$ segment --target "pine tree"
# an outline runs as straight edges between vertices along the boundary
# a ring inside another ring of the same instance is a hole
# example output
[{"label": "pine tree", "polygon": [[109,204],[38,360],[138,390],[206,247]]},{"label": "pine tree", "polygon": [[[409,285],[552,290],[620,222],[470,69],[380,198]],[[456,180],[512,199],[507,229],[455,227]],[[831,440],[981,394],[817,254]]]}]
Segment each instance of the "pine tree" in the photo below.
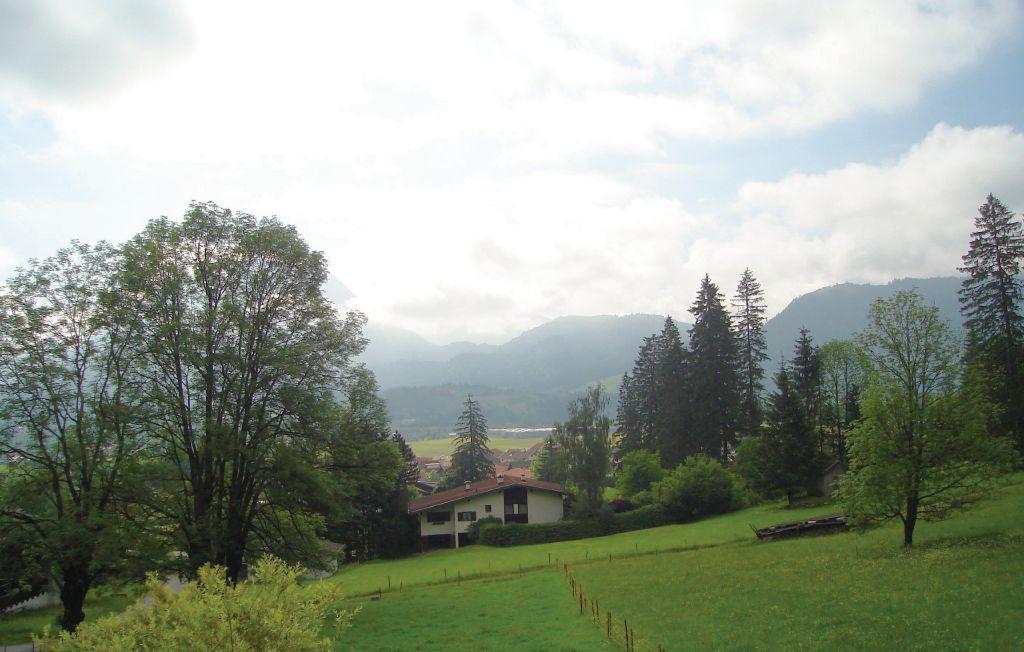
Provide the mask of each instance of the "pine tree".
[{"label": "pine tree", "polygon": [[794,358],[791,365],[794,390],[803,403],[813,429],[819,436],[819,449],[824,451],[824,431],[820,428],[821,408],[822,364],[819,349],[813,343],[813,338],[807,328],[801,328],[800,333],[794,347]]},{"label": "pine tree", "polygon": [[658,338],[654,334],[643,340],[631,374],[625,374],[620,389],[620,397],[616,421],[620,439],[620,451],[624,453],[636,450],[654,450],[656,443],[654,434],[655,394],[655,384],[658,354]]},{"label": "pine tree", "polygon": [[567,481],[566,461],[564,453],[549,435],[545,440],[543,446],[537,454],[531,466],[535,479],[563,484]]},{"label": "pine tree", "polygon": [[742,405],[743,411],[741,429],[743,435],[755,434],[760,427],[761,417],[760,394],[763,389],[764,370],[762,364],[769,359],[764,331],[766,309],[763,289],[748,267],[741,277],[732,305],[734,312],[734,326],[739,344],[740,373],[742,381]]},{"label": "pine tree", "polygon": [[611,469],[611,458],[610,419],[604,415],[608,400],[600,385],[595,385],[574,399],[568,406],[569,418],[565,423],[556,423],[552,437],[564,452],[569,477],[577,492],[577,513],[584,514],[591,513],[601,505],[604,482]]},{"label": "pine tree", "polygon": [[657,336],[656,357],[653,390],[654,395],[652,403],[654,407],[652,418],[653,446],[665,465],[671,468],[683,462],[687,456],[696,452],[689,438],[688,407],[685,389],[686,377],[686,356],[677,327],[671,317],[667,317],[662,332]]},{"label": "pine tree", "polygon": [[997,376],[993,396],[1004,408],[1004,427],[1015,439],[1020,450],[1024,453],[1024,403],[1020,400],[1024,391],[1024,373],[1021,368],[1024,358],[1024,317],[1021,304],[1024,297],[1020,275],[1020,262],[1024,255],[1024,230],[1020,221],[991,193],[979,209],[968,252],[963,258],[964,266],[958,270],[968,275],[960,291],[961,309],[968,332],[968,358],[970,362],[986,367]]},{"label": "pine tree", "polygon": [[694,442],[701,452],[727,462],[736,439],[740,418],[740,380],[738,372],[738,347],[731,328],[731,320],[723,305],[723,299],[718,287],[705,275],[694,303],[689,312],[695,316],[694,325],[690,331],[690,352],[687,370],[688,388],[690,395]]},{"label": "pine tree", "polygon": [[494,467],[489,448],[486,420],[478,404],[471,395],[467,395],[465,409],[458,419],[456,430],[455,447],[451,460],[451,466],[446,474],[444,485],[450,488],[465,482],[474,482],[494,475]]},{"label": "pine tree", "polygon": [[770,398],[767,419],[768,425],[763,434],[762,462],[764,476],[774,488],[784,493],[791,505],[796,493],[807,486],[819,471],[820,461],[819,445],[814,426],[805,404],[789,373],[783,367],[775,377],[776,390]]},{"label": "pine tree", "polygon": [[402,457],[403,463],[398,476],[397,483],[400,488],[416,482],[419,478],[419,467],[417,463],[415,453],[405,440],[399,431],[394,431],[391,436],[391,441],[395,443]]}]

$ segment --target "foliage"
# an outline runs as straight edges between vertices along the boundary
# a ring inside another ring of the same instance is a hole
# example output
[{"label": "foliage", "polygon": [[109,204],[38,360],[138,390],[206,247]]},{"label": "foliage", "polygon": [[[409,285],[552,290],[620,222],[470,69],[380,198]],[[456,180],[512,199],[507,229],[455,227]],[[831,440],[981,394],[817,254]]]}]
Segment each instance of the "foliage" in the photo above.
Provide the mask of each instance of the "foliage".
[{"label": "foliage", "polygon": [[316,537],[334,504],[330,494],[344,494],[345,472],[360,455],[355,449],[386,428],[366,373],[353,373],[353,360],[366,346],[360,332],[366,318],[355,312],[342,318],[321,290],[328,276],[324,254],[310,249],[294,228],[274,218],[257,218],[206,203],[193,203],[181,223],[164,218],[153,220],[125,248],[126,260],[120,282],[138,310],[132,323],[143,401],[154,411],[146,431],[164,461],[157,493],[148,508],[176,525],[191,573],[210,562],[226,567],[229,579],[235,581],[254,550],[266,550],[288,559],[318,565],[321,550]]},{"label": "foliage", "polygon": [[85,624],[73,635],[66,634],[40,641],[44,650],[126,650],[149,649],[266,650],[300,649],[305,650],[330,650],[333,642],[323,636],[322,627],[329,616],[333,619],[336,632],[345,627],[354,614],[337,608],[342,597],[339,584],[321,581],[300,585],[298,581],[304,570],[272,557],[265,557],[254,564],[251,577],[235,585],[225,584],[226,570],[222,567],[204,566],[199,571],[197,580],[176,592],[155,575],[147,583],[148,594],[125,613]]},{"label": "foliage", "polygon": [[599,384],[574,399],[568,406],[569,418],[565,423],[556,423],[552,438],[565,453],[569,479],[578,491],[577,500],[590,508],[601,504],[603,487],[610,470],[611,442],[609,434],[610,420],[604,413],[608,400]]},{"label": "foliage", "polygon": [[736,434],[740,424],[740,392],[741,386],[738,365],[738,345],[732,330],[730,317],[723,305],[723,298],[718,288],[707,275],[702,280],[698,294],[690,310],[694,317],[694,324],[690,331],[690,347],[687,394],[691,397],[691,415],[693,426],[694,452],[716,457],[725,464],[729,460],[731,448],[736,444]]},{"label": "foliage", "polygon": [[130,345],[137,329],[133,324],[133,309],[112,278],[121,257],[104,243],[93,247],[76,242],[44,261],[32,261],[8,282],[8,291],[0,295],[0,453],[15,461],[0,476],[0,530],[16,529],[27,541],[22,559],[30,558],[60,589],[63,607],[60,626],[72,632],[84,616],[81,608],[92,585],[112,573],[127,572],[130,565],[153,566],[156,555],[142,553],[147,548],[130,503],[141,482],[139,452],[145,447],[139,428],[140,413],[139,387],[131,372],[138,358]]},{"label": "foliage", "polygon": [[652,483],[659,481],[666,475],[666,471],[661,465],[658,454],[645,451],[632,451],[623,456],[616,484],[620,495],[627,498],[632,496],[639,492],[648,490]]},{"label": "foliage", "polygon": [[855,343],[849,340],[831,340],[820,347],[821,374],[822,422],[827,431],[827,437],[833,454],[839,459],[845,462],[846,458],[845,433],[853,422],[859,418],[859,393],[866,382],[869,371],[869,364]]},{"label": "foliage", "polygon": [[968,359],[974,364],[986,368],[994,377],[992,397],[1003,409],[1002,429],[1016,440],[1019,452],[1024,454],[1024,403],[1019,399],[1024,392],[1024,337],[1024,285],[1020,273],[1020,264],[1024,256],[1024,225],[991,193],[978,211],[968,252],[963,258],[964,266],[958,270],[968,275],[960,290],[961,307],[968,333]]},{"label": "foliage", "polygon": [[550,436],[545,439],[542,447],[531,464],[531,469],[536,479],[565,485],[569,480],[568,471],[568,460],[565,451]]},{"label": "foliage", "polygon": [[466,396],[464,412],[460,416],[456,427],[455,448],[451,458],[451,465],[436,490],[441,491],[458,486],[465,482],[474,482],[494,475],[494,467],[489,447],[486,420],[478,404],[470,394]]},{"label": "foliage", "polygon": [[792,388],[798,398],[802,403],[812,430],[819,439],[818,443],[819,449],[824,450],[824,437],[820,435],[822,395],[822,362],[819,348],[813,344],[813,338],[807,328],[801,328],[796,342],[794,346],[794,357],[790,365],[791,373]]},{"label": "foliage", "polygon": [[704,456],[692,456],[663,479],[652,486],[651,491],[654,498],[654,504],[677,522],[683,522],[702,516],[725,513],[740,508],[742,501],[741,490],[734,479],[718,460]]},{"label": "foliage", "polygon": [[904,525],[904,545],[911,545],[917,519],[938,520],[984,496],[991,488],[992,480],[1013,458],[1007,440],[988,435],[986,417],[989,407],[975,385],[958,385],[959,348],[947,325],[939,319],[937,308],[926,306],[919,294],[901,291],[888,299],[879,299],[871,308],[868,327],[857,338],[875,372],[862,400],[863,420],[848,434],[850,470],[840,484],[840,496],[854,524],[868,527],[897,517]]},{"label": "foliage", "polygon": [[480,533],[485,529],[503,525],[503,520],[495,516],[487,516],[471,523],[467,529],[467,538],[470,543],[475,543],[479,541]]},{"label": "foliage", "polygon": [[761,422],[760,394],[763,389],[764,368],[763,363],[769,359],[764,331],[766,306],[764,299],[764,291],[751,270],[747,267],[742,274],[732,303],[733,311],[733,324],[738,342],[740,375],[742,387],[742,413],[741,434],[746,435],[754,434],[759,430]]}]

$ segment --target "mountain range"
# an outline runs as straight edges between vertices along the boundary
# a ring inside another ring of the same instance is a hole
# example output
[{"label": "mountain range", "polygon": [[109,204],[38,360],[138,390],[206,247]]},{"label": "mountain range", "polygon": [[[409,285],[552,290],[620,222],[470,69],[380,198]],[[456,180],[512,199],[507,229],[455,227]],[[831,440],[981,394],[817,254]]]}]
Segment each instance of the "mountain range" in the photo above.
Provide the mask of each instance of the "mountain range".
[{"label": "mountain range", "polygon": [[[592,383],[602,382],[614,402],[622,374],[630,370],[644,337],[660,331],[666,316],[649,314],[560,317],[529,330],[501,345],[474,344],[467,341],[438,346],[407,330],[369,323],[365,331],[370,343],[361,360],[375,372],[395,427],[412,439],[441,435],[453,428],[467,393],[475,395],[491,427],[547,427],[566,416],[566,404],[574,394]],[[848,338],[864,327],[871,302],[898,291],[916,288],[928,302],[937,306],[942,316],[958,328],[961,322],[957,294],[961,280],[955,277],[899,279],[884,285],[846,283],[822,288],[796,298],[765,325],[770,360],[765,364],[768,377],[789,356],[801,328],[806,326],[818,345],[831,339]],[[685,341],[690,324],[677,319],[677,325]]]}]

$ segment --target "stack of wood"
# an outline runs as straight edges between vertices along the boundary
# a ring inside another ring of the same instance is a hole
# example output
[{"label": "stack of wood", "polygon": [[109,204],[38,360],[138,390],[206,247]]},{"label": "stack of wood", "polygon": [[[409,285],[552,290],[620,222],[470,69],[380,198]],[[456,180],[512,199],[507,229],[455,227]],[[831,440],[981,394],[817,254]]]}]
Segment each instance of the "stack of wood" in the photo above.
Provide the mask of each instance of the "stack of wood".
[{"label": "stack of wood", "polygon": [[845,514],[835,514],[801,521],[780,524],[760,529],[751,526],[759,540],[766,540],[813,534],[829,533],[847,530]]}]

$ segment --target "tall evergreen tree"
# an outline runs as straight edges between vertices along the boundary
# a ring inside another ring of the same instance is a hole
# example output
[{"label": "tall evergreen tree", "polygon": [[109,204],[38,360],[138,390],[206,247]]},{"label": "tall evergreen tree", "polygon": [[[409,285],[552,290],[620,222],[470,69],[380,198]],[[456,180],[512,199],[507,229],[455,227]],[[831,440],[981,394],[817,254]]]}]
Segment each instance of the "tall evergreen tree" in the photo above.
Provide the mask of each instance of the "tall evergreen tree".
[{"label": "tall evergreen tree", "polygon": [[740,418],[740,378],[738,372],[738,346],[732,330],[730,317],[723,305],[723,298],[718,288],[707,275],[703,279],[695,301],[689,311],[695,316],[694,325],[690,331],[690,354],[687,368],[688,388],[690,395],[694,442],[701,452],[727,462],[736,439]]},{"label": "tall evergreen tree", "polygon": [[763,389],[764,368],[763,363],[769,358],[764,330],[766,308],[763,289],[748,267],[742,274],[732,305],[734,312],[734,325],[739,345],[740,375],[742,380],[742,416],[741,429],[743,435],[755,434],[760,427],[761,417],[760,394]]},{"label": "tall evergreen tree", "polygon": [[400,488],[415,483],[419,478],[419,467],[417,463],[415,453],[406,441],[401,433],[396,430],[391,434],[391,440],[396,446],[403,460],[403,464],[399,473],[397,483]]},{"label": "tall evergreen tree", "polygon": [[768,479],[773,488],[784,493],[791,505],[796,493],[807,486],[820,470],[819,441],[805,403],[791,380],[790,374],[783,367],[775,377],[776,390],[770,398],[767,418],[768,424],[763,435],[763,476]]},{"label": "tall evergreen tree", "polygon": [[656,337],[657,349],[655,373],[652,424],[654,448],[666,466],[674,467],[683,462],[687,456],[696,452],[690,440],[689,412],[686,391],[686,352],[683,348],[678,330],[671,317],[667,317],[662,332]]},{"label": "tall evergreen tree", "polygon": [[991,370],[996,376],[995,398],[1004,408],[1003,426],[1016,441],[1020,450],[1024,452],[1024,372],[1021,367],[1024,362],[1024,316],[1021,311],[1024,293],[1020,276],[1020,262],[1024,255],[1024,230],[1020,220],[990,193],[979,209],[968,252],[963,258],[964,266],[958,269],[967,275],[960,291],[961,308],[968,334],[968,359]]},{"label": "tall evergreen tree", "polygon": [[656,443],[654,428],[654,415],[656,411],[656,397],[655,388],[657,373],[659,340],[655,334],[645,338],[639,350],[632,372],[624,375],[620,390],[620,398],[617,413],[617,428],[620,435],[620,450],[623,454],[635,450],[654,450]]},{"label": "tall evergreen tree", "polygon": [[494,467],[490,452],[486,421],[478,403],[468,394],[464,410],[458,420],[456,428],[455,448],[451,460],[451,465],[442,484],[438,488],[450,488],[466,482],[478,481],[494,475]]},{"label": "tall evergreen tree", "polygon": [[819,449],[824,450],[824,435],[820,426],[822,394],[822,363],[819,348],[813,344],[813,338],[807,328],[801,328],[799,336],[794,347],[794,358],[791,364],[793,385],[798,397],[803,401],[808,417],[814,431],[818,433]]}]

